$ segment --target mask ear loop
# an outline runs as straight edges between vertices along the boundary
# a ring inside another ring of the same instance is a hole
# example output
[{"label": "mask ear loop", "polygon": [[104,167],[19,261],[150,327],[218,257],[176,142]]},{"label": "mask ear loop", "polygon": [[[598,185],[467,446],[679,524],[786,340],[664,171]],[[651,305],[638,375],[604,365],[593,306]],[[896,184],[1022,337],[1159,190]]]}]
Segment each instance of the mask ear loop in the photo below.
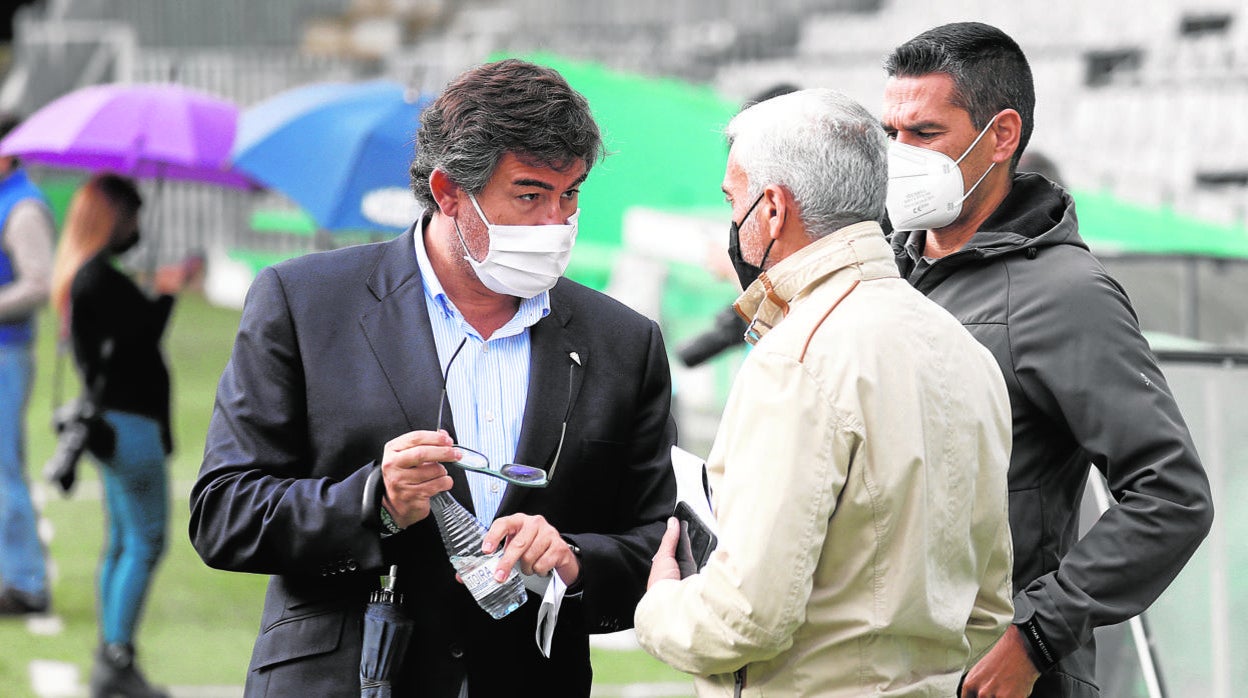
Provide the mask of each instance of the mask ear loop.
[{"label": "mask ear loop", "polygon": [[[738,248],[740,248],[740,233],[741,229],[745,224],[765,195],[765,189],[759,195],[743,217],[740,223],[736,224],[738,239]],[[775,239],[771,239],[757,268],[760,270],[760,276],[763,271],[763,267],[774,243]],[[741,258],[746,264],[751,264],[745,260],[742,251]]]},{"label": "mask ear loop", "polygon": [[[479,264],[482,263],[472,256],[461,230],[456,219],[452,217],[452,221],[460,241],[465,254],[465,258],[472,262]],[[473,205],[481,221],[489,228],[490,224],[484,215],[474,195],[468,194],[470,201]]]},{"label": "mask ear loop", "polygon": [[[765,276],[765,263],[769,256],[771,250],[778,238],[771,238],[766,248],[763,256],[758,266],[760,270],[760,276]],[[762,199],[766,192],[764,189],[755,205]],[[767,284],[770,296],[775,294],[771,292],[770,283]],[[785,311],[787,315],[787,304],[785,304]],[[754,210],[752,206],[751,211]]]},{"label": "mask ear loop", "polygon": [[[466,241],[459,226],[456,218],[452,218],[452,222],[465,254],[465,259],[475,263],[480,263],[472,257],[471,253],[467,246]],[[482,221],[489,225],[479,207],[473,195],[469,194],[470,199],[477,211]],[[436,202],[436,196],[434,195],[432,182],[430,181],[429,185],[431,197],[433,195]]]},{"label": "mask ear loop", "polygon": [[491,225],[490,223],[484,214],[473,194],[469,193],[468,195],[471,203],[472,203],[480,219],[487,227]]},{"label": "mask ear loop", "polygon": [[976,190],[979,185],[987,176],[995,166],[996,162],[992,162],[990,167],[986,169],[984,173],[966,193],[959,199],[959,203],[963,202]]},{"label": "mask ear loop", "polygon": [[987,132],[994,123],[999,114],[999,113],[990,120],[964,152],[954,163],[956,165],[960,164],[963,159],[970,153]]},{"label": "mask ear loop", "polygon": [[[990,120],[964,152],[954,164],[958,166],[980,141],[995,122],[1000,113],[999,113]],[[981,182],[985,179],[995,166],[996,162],[992,162],[990,165],[970,189],[966,191],[958,201],[960,203],[964,202],[977,188]]]}]

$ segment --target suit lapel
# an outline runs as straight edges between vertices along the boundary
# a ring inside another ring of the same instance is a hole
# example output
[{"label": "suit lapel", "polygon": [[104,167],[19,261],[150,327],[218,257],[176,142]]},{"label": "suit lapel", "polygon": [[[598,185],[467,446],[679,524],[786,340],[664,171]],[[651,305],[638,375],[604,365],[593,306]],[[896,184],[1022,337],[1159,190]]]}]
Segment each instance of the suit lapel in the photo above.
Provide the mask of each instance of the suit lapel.
[{"label": "suit lapel", "polygon": [[[376,307],[361,315],[360,324],[374,355],[392,388],[399,407],[411,430],[433,430],[437,428],[438,404],[443,385],[443,377],[426,305],[421,277],[414,250],[414,236],[423,234],[418,224],[405,234],[388,243],[382,256],[366,283],[379,301]],[[471,511],[472,507],[470,490],[463,471],[455,467],[447,467],[454,483],[451,494]],[[443,426],[454,439],[455,432],[448,406],[443,417]]]},{"label": "suit lapel", "polygon": [[[571,313],[559,303],[556,291],[551,290],[551,314],[531,327],[530,332],[531,351],[529,385],[521,431],[516,453],[516,463],[547,469],[559,445],[561,428],[565,415],[575,404],[583,380],[587,351],[579,336],[567,328]],[[498,517],[514,513],[532,489],[508,485],[498,511]],[[568,452],[573,439],[566,435],[555,478],[574,455]],[[574,363],[573,353],[580,363]]]}]

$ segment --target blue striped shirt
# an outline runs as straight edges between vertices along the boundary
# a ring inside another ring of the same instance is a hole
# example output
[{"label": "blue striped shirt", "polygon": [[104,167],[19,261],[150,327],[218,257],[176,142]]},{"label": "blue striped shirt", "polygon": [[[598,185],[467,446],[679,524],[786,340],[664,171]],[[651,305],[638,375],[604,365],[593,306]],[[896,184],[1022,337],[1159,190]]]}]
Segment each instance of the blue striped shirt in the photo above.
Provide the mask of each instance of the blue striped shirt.
[{"label": "blue striped shirt", "polygon": [[[530,368],[530,327],[550,313],[549,294],[544,292],[530,299],[522,299],[515,315],[489,338],[484,338],[467,321],[446,294],[432,267],[425,248],[422,223],[415,232],[415,251],[423,282],[425,299],[442,372],[462,340],[468,339],[451,368],[446,385],[457,443],[485,454],[494,470],[514,461],[527,397]],[[503,480],[478,473],[466,472],[476,516],[486,527],[493,521],[507,485]],[[452,421],[444,414],[444,428]]]}]

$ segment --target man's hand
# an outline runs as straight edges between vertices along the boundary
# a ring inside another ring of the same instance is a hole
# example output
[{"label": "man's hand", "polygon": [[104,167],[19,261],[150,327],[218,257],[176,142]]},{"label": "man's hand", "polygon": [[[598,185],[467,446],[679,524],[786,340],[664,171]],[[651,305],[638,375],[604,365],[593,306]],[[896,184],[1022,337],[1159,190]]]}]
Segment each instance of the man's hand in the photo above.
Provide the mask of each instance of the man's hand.
[{"label": "man's hand", "polygon": [[1016,626],[1010,625],[1004,634],[987,654],[971,668],[964,680],[961,693],[962,698],[1024,698],[1030,695],[1039,673],[1031,661],[1022,643],[1026,641]]},{"label": "man's hand", "polygon": [[580,569],[578,559],[556,529],[540,515],[513,514],[509,516],[495,519],[484,538],[482,552],[491,555],[506,538],[504,552],[496,568],[495,579],[500,582],[506,579],[514,565],[519,561],[521,573],[542,576],[553,570],[558,573],[565,585],[572,586],[579,578]]},{"label": "man's hand", "polygon": [[676,556],[676,552],[680,534],[679,520],[674,517],[669,517],[666,530],[658,550],[652,559],[652,566],[646,589],[651,588],[659,582],[667,579],[678,581],[682,578]]},{"label": "man's hand", "polygon": [[438,493],[451,489],[453,482],[442,463],[456,460],[461,456],[446,431],[413,431],[392,439],[385,445],[382,462],[382,474],[385,487],[382,504],[400,527],[405,528],[427,517],[430,512],[429,499]]}]

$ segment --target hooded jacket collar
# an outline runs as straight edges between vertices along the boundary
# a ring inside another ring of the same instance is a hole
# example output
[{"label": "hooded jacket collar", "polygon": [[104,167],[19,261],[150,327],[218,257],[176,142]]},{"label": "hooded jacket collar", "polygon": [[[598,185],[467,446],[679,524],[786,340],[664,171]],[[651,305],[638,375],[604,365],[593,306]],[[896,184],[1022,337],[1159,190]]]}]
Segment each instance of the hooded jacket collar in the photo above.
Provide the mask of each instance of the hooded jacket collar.
[{"label": "hooded jacket collar", "polygon": [[788,313],[791,305],[800,301],[831,277],[844,276],[846,287],[855,281],[898,277],[898,271],[880,226],[875,221],[864,221],[840,229],[807,245],[766,271],[740,295],[734,305],[738,314],[750,324],[746,337],[759,338],[783,319]]},{"label": "hooded jacket collar", "polygon": [[[955,259],[982,259],[1021,252],[1027,249],[1067,244],[1087,248],[1086,244],[1079,235],[1074,201],[1066,190],[1042,176],[1034,173],[1019,173],[1014,176],[1011,191],[963,248],[941,260],[942,264]],[[890,241],[898,265],[906,276],[918,260],[906,248],[912,232],[892,233]],[[914,235],[923,236],[926,231],[915,231]]]}]

